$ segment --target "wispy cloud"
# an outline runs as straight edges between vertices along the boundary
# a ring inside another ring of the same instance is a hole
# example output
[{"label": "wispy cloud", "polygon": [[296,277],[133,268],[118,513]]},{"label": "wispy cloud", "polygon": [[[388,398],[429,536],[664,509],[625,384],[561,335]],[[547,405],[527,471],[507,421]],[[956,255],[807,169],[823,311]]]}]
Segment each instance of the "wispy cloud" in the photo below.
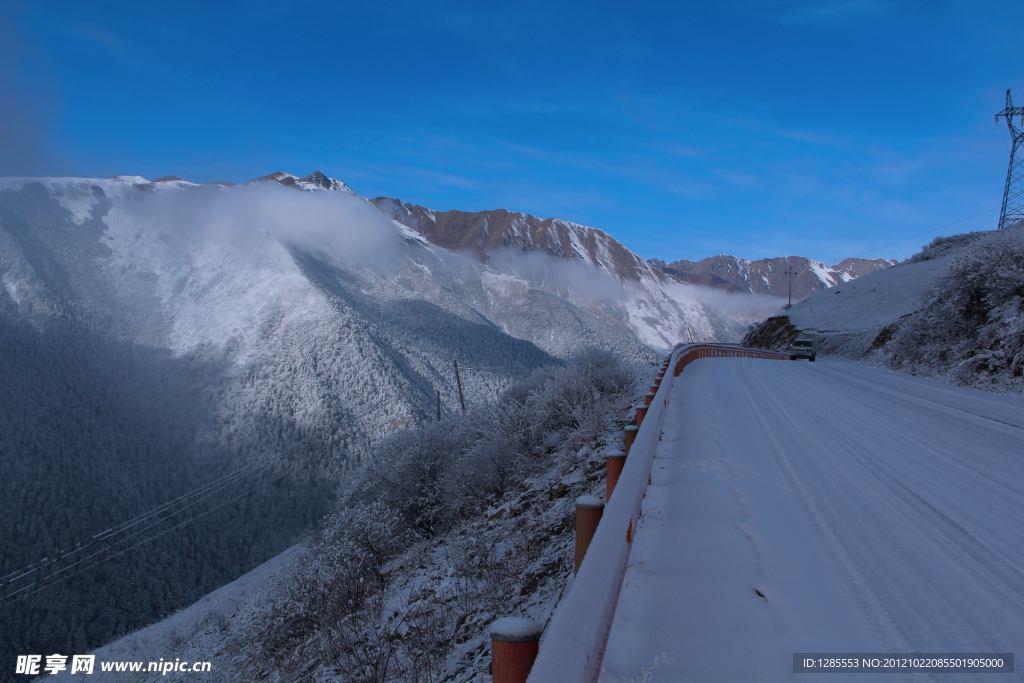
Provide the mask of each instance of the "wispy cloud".
[{"label": "wispy cloud", "polygon": [[892,4],[881,0],[775,0],[771,1],[757,0],[741,0],[732,6],[743,13],[755,16],[759,18],[788,23],[837,22],[860,16],[875,16],[887,12]]},{"label": "wispy cloud", "polygon": [[735,125],[749,130],[766,133],[776,138],[796,141],[821,146],[843,148],[851,146],[848,141],[836,135],[822,131],[785,128],[768,121],[745,118],[734,118],[726,120],[727,125]]},{"label": "wispy cloud", "polygon": [[66,31],[67,35],[84,39],[107,48],[120,52],[125,51],[125,43],[122,38],[117,35],[110,29],[93,23],[83,23],[68,27]]}]

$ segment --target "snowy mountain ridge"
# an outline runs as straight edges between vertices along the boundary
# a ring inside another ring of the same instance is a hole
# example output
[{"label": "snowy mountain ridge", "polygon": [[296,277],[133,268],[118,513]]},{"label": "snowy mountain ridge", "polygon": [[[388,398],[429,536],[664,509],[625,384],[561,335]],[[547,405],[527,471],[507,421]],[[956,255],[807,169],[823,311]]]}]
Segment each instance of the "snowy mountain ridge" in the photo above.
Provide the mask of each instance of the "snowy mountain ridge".
[{"label": "snowy mountain ridge", "polygon": [[788,296],[789,276],[786,272],[791,266],[796,272],[792,279],[793,298],[798,301],[806,298],[814,292],[834,287],[872,272],[891,267],[897,263],[893,260],[848,258],[832,266],[808,258],[795,256],[764,259],[752,261],[728,255],[718,255],[694,262],[685,260],[668,263],[653,258],[652,264],[671,275],[675,272],[691,275],[715,278],[733,285],[738,291],[781,296]]},{"label": "snowy mountain ridge", "polygon": [[[518,279],[520,288],[529,282],[547,289],[616,328],[633,335],[644,344],[657,348],[668,348],[681,340],[694,339],[730,341],[740,339],[747,326],[761,319],[780,304],[770,299],[734,301],[705,295],[702,287],[678,286],[703,282],[682,283],[667,276],[603,231],[556,218],[541,219],[528,214],[500,210],[473,212],[434,210],[383,196],[367,201],[395,223],[404,238],[418,241],[425,247],[472,255],[490,274],[483,277],[491,285]],[[285,187],[311,191],[335,189],[359,198],[347,185],[317,171],[303,178],[279,171],[249,183],[275,181]],[[430,269],[413,259],[412,264],[426,274]],[[500,287],[489,293],[501,297],[509,290]]]}]

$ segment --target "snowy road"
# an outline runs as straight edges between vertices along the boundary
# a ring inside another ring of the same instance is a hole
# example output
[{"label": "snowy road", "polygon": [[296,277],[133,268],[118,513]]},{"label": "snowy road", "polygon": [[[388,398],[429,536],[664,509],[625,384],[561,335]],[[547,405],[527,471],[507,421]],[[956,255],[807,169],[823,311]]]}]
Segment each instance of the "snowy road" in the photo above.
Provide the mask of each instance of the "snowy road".
[{"label": "snowy road", "polygon": [[793,652],[897,653],[1012,652],[1024,656],[1024,400],[958,388],[842,362],[799,363],[745,359],[706,359],[690,364],[675,382],[639,527],[609,640],[601,682],[630,681],[647,667],[653,681],[801,681],[840,680],[987,681],[1024,680],[1022,662],[1013,674],[867,674],[860,676],[791,673]]}]

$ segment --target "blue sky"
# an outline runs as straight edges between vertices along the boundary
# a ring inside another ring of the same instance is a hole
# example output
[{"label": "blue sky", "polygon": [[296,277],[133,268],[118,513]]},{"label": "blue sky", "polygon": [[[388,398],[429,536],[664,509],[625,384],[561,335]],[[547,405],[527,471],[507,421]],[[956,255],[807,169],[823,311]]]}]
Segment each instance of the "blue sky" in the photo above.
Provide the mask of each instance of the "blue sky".
[{"label": "blue sky", "polygon": [[905,258],[936,235],[996,227],[1010,144],[1005,124],[993,121],[1011,87],[1024,105],[1024,2],[890,2],[882,0],[560,3],[250,1],[244,3],[7,1],[0,14],[0,175],[178,175],[193,181],[245,181],[279,169],[303,176],[317,168],[370,197],[389,195],[440,210],[508,209],[565,219],[604,229],[646,258],[697,259],[722,252],[749,258],[802,255],[832,263],[851,255]]}]

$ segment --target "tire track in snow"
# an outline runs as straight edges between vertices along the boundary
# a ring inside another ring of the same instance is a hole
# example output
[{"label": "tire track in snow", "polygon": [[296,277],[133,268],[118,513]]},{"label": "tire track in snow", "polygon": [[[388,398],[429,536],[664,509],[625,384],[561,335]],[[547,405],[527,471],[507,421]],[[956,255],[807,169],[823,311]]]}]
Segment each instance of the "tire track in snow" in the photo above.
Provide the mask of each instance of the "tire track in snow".
[{"label": "tire track in snow", "polygon": [[[886,607],[881,596],[877,595],[855,559],[856,554],[863,554],[864,548],[853,548],[833,524],[834,510],[824,509],[825,501],[832,501],[831,506],[840,505],[842,500],[837,491],[829,491],[828,481],[835,481],[837,477],[818,477],[818,482],[809,481],[811,473],[805,470],[802,477],[787,452],[791,450],[809,452],[811,444],[800,436],[801,432],[789,414],[780,415],[782,428],[775,429],[762,400],[756,399],[748,385],[755,380],[749,369],[737,363],[732,373],[738,388],[745,400],[746,406],[756,421],[760,432],[768,442],[772,456],[789,487],[797,496],[798,502],[839,572],[867,621],[892,647],[893,651],[909,651],[909,642]],[[813,495],[811,487],[822,493],[836,494],[823,497]],[[758,382],[763,398],[766,387]]]},{"label": "tire track in snow", "polygon": [[727,473],[730,480],[730,490],[735,497],[741,521],[736,528],[751,544],[756,559],[758,576],[763,580],[767,579],[768,571],[766,555],[752,526],[751,512],[740,486],[740,479],[736,469],[736,465],[729,456],[729,451],[726,444],[715,402],[706,381],[702,385],[702,392],[712,419],[711,426],[717,433],[718,437],[715,442],[719,449],[721,454],[720,462]]},{"label": "tire track in snow", "polygon": [[[753,364],[736,362],[732,374],[783,472],[792,484],[816,529],[855,589],[878,626],[913,650],[938,652],[989,647],[994,651],[1013,651],[1021,642],[1021,626],[1024,622],[1024,584],[1021,537],[1006,521],[1020,519],[1024,506],[1013,454],[1004,438],[985,439],[977,422],[946,419],[909,392],[877,392],[863,375],[856,382],[806,365]],[[963,464],[966,458],[955,454],[957,442],[977,439],[988,442],[985,460],[990,468],[1000,461],[1011,476],[997,468],[987,474]]]}]

